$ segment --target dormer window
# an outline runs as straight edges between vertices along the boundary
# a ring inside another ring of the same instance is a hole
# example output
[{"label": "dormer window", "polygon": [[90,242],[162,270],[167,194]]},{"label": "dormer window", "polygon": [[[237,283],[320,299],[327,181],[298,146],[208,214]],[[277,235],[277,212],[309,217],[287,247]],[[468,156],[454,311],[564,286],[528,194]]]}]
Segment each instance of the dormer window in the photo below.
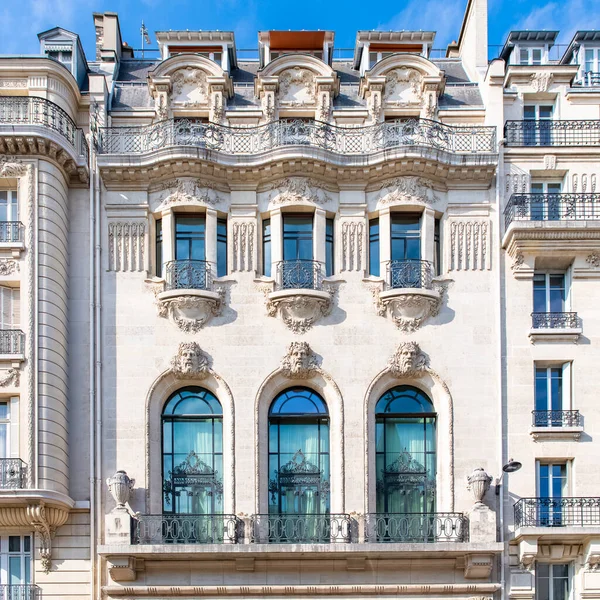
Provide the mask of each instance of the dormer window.
[{"label": "dormer window", "polygon": [[525,48],[519,48],[519,65],[542,65],[543,48],[539,47],[527,47]]}]

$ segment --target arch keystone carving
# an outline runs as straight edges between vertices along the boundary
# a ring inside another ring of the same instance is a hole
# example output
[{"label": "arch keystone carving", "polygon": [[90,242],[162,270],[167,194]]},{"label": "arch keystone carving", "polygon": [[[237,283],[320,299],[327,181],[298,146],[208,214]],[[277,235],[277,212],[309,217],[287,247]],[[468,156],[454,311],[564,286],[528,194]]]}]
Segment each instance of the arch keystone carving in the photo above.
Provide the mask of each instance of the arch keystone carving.
[{"label": "arch keystone carving", "polygon": [[210,373],[209,360],[207,356],[196,342],[184,342],[179,345],[177,353],[171,360],[171,366],[170,371],[177,379],[194,378],[202,380],[206,378]]},{"label": "arch keystone carving", "polygon": [[298,341],[290,343],[286,354],[281,361],[281,371],[284,376],[291,379],[309,379],[314,375],[319,368],[315,355],[307,342]]}]

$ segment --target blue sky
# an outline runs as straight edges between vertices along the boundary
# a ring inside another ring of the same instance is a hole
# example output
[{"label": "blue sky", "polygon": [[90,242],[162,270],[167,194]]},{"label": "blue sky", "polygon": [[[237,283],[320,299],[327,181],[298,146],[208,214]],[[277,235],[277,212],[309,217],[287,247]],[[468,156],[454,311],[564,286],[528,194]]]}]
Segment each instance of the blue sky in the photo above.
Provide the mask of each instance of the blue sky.
[{"label": "blue sky", "polygon": [[[139,23],[144,19],[156,48],[153,31],[168,29],[208,29],[235,30],[237,48],[257,48],[257,30],[268,29],[332,29],[336,32],[335,47],[340,48],[353,47],[357,29],[421,29],[437,31],[435,47],[442,48],[458,36],[467,0],[408,0],[404,2],[366,2],[362,0],[302,0],[294,2],[287,0],[114,0],[22,0],[18,2],[0,1],[0,53],[37,53],[39,49],[36,34],[58,25],[80,34],[87,56],[94,57],[94,31],[91,12],[115,11],[119,13],[124,40],[137,49],[140,45]],[[556,29],[562,31],[558,42],[567,44],[576,29],[600,29],[600,0],[489,0],[489,44],[501,44],[510,29]]]}]

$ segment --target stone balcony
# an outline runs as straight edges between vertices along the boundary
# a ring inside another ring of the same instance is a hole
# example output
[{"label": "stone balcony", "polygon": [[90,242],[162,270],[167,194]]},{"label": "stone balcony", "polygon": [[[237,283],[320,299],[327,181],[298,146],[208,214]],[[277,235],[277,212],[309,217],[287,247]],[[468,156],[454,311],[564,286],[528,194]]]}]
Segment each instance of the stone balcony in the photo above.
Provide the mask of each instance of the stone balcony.
[{"label": "stone balcony", "polygon": [[532,425],[530,429],[530,434],[534,441],[555,440],[570,440],[579,441],[583,430],[583,420],[579,410],[534,410],[532,413]]},{"label": "stone balcony", "polygon": [[44,98],[15,96],[1,96],[0,101],[0,154],[47,156],[57,161],[70,178],[73,184],[87,184],[89,177],[89,149],[84,133],[61,107]]},{"label": "stone balcony", "polygon": [[532,315],[532,325],[529,333],[529,337],[532,343],[541,342],[569,342],[576,343],[583,332],[580,320],[576,312],[534,312]]}]

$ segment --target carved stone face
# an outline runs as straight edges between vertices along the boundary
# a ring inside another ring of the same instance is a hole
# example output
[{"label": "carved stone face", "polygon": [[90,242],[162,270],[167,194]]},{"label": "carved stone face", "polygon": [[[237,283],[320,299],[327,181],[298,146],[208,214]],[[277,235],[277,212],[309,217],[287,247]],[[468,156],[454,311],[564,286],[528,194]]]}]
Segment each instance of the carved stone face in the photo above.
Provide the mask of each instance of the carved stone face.
[{"label": "carved stone face", "polygon": [[308,349],[304,347],[304,343],[300,342],[299,343],[295,343],[290,347],[289,362],[289,367],[292,372],[300,372],[303,368],[307,368],[308,364]]},{"label": "carved stone face", "polygon": [[307,342],[292,342],[289,347],[286,355],[282,361],[282,369],[287,376],[293,378],[307,378],[316,366],[314,362],[313,354]]},{"label": "carved stone face", "polygon": [[399,362],[401,370],[406,372],[411,371],[416,368],[417,364],[417,357],[419,353],[419,349],[417,345],[413,343],[407,343],[402,346],[399,350],[398,357],[399,355]]},{"label": "carved stone face", "polygon": [[187,348],[182,350],[179,359],[180,369],[182,373],[187,374],[194,372],[198,368],[199,358],[197,352],[193,349]]},{"label": "carved stone face", "polygon": [[206,376],[208,368],[208,361],[201,348],[194,342],[180,344],[178,352],[172,359],[172,370],[176,376],[180,377],[185,376]]}]

